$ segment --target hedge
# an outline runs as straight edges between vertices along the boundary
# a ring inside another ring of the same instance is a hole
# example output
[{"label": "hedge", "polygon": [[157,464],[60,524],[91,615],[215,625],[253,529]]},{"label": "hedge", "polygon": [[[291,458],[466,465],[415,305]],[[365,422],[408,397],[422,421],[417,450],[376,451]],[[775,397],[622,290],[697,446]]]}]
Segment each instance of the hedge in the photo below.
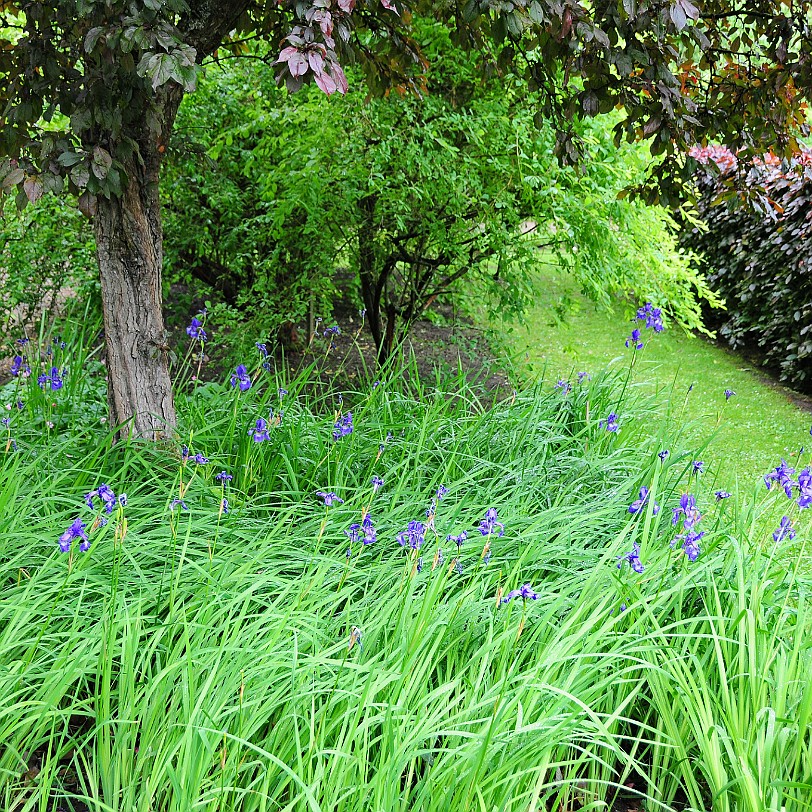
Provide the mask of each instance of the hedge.
[{"label": "hedge", "polygon": [[803,152],[788,163],[770,155],[741,167],[735,155],[723,147],[694,148],[690,154],[699,164],[697,176],[700,193],[697,205],[699,217],[708,229],[696,226],[683,230],[682,243],[703,255],[710,286],[726,300],[726,310],[708,314],[722,338],[735,349],[755,350],[782,379],[800,389],[812,390],[812,215],[812,152]]}]

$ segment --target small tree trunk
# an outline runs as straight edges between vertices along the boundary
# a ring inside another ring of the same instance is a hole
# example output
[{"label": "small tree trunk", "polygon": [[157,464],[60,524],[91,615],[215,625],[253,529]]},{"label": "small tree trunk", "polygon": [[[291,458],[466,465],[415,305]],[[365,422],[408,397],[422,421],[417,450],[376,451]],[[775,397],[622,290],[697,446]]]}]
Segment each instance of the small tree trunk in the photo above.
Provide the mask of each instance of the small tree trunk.
[{"label": "small tree trunk", "polygon": [[129,181],[121,198],[108,200],[99,197],[94,223],[100,274],[107,355],[108,397],[110,423],[143,438],[156,439],[175,428],[176,419],[168,363],[168,349],[161,307],[162,237],[158,191],[160,160],[158,144],[140,144],[143,165],[133,159],[125,168]]}]

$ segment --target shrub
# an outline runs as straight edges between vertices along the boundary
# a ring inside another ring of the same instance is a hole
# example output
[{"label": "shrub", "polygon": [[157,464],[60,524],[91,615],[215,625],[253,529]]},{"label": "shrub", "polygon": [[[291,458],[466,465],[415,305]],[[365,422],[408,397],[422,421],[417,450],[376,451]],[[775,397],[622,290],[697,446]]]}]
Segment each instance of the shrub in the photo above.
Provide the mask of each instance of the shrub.
[{"label": "shrub", "polygon": [[682,242],[703,254],[709,270],[708,283],[726,300],[727,310],[719,318],[719,334],[734,348],[757,348],[764,358],[764,363],[778,372],[781,379],[808,390],[812,384],[812,239],[812,153],[802,153],[789,164],[770,156],[743,167],[726,148],[706,148],[693,151],[692,155],[703,166],[698,175],[700,194],[698,205],[699,216],[708,229],[697,227],[683,233]]},{"label": "shrub", "polygon": [[334,269],[347,267],[354,274],[368,323],[383,360],[438,297],[490,296],[491,310],[519,314],[533,299],[533,273],[542,251],[575,275],[587,295],[604,303],[617,294],[652,301],[687,328],[701,328],[699,300],[714,299],[686,252],[680,251],[666,212],[618,197],[619,191],[644,177],[647,164],[637,146],[613,147],[611,128],[598,121],[580,122],[577,133],[591,156],[579,170],[557,164],[553,126],[534,117],[520,82],[480,80],[473,58],[455,49],[446,33],[424,20],[419,26],[432,67],[425,98],[410,96],[368,100],[358,91],[328,102],[320,91],[303,91],[290,101],[275,85],[273,70],[256,59],[215,67],[181,106],[164,182],[166,255],[172,274],[190,274],[216,289],[267,334],[272,320],[301,320],[311,296],[321,309],[330,300]]},{"label": "shrub", "polygon": [[98,290],[98,268],[95,256],[95,243],[89,223],[71,201],[46,196],[20,214],[15,211],[14,198],[6,197],[0,202],[0,281],[3,295],[0,299],[0,336],[8,334],[43,313],[53,313],[65,305],[69,299],[94,297]]}]

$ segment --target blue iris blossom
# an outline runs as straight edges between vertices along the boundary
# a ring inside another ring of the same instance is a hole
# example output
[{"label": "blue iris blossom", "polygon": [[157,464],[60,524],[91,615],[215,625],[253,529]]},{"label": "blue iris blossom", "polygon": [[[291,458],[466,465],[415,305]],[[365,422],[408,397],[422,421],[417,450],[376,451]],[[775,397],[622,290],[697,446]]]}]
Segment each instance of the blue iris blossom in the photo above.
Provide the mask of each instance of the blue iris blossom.
[{"label": "blue iris blossom", "polygon": [[90,543],[86,531],[86,524],[77,517],[59,538],[60,551],[67,554],[70,550],[72,541],[76,539],[81,539],[79,550],[84,553],[89,549]]},{"label": "blue iris blossom", "polygon": [[633,571],[639,574],[643,573],[644,569],[639,557],[640,549],[638,542],[634,542],[631,551],[627,553],[617,557],[619,562],[617,565],[618,569],[622,568],[623,562],[628,562],[628,563]]},{"label": "blue iris blossom", "polygon": [[778,527],[773,534],[774,541],[777,543],[785,540],[794,540],[796,533],[792,526],[791,521],[788,516],[783,516]]},{"label": "blue iris blossom", "polygon": [[419,550],[424,543],[426,526],[421,522],[415,521],[410,521],[407,526],[407,529],[398,534],[396,538],[399,544],[403,547],[407,547],[413,550]]},{"label": "blue iris blossom", "polygon": [[782,459],[780,465],[775,467],[774,471],[769,473],[764,476],[764,481],[768,490],[772,489],[772,485],[775,481],[783,488],[788,498],[792,498],[792,490],[793,484],[792,477],[795,473],[795,469],[788,466],[786,462]]},{"label": "blue iris blossom", "polygon": [[332,492],[325,492],[319,491],[315,494],[323,499],[325,507],[331,507],[334,503],[338,503],[343,504],[344,500],[338,497],[336,493]]},{"label": "blue iris blossom", "polygon": [[653,329],[657,333],[662,332],[664,329],[662,318],[662,310],[648,302],[643,307],[639,308],[636,314],[636,319],[641,320],[645,322],[645,327]]},{"label": "blue iris blossom", "polygon": [[610,413],[608,417],[599,421],[598,425],[599,429],[605,426],[607,432],[616,433],[619,431],[618,415],[615,413]]},{"label": "blue iris blossom", "polygon": [[348,412],[335,422],[332,434],[333,440],[337,441],[342,437],[352,434],[354,430],[352,412]]},{"label": "blue iris blossom", "polygon": [[231,377],[230,381],[232,387],[239,385],[240,391],[247,391],[251,386],[251,380],[244,364],[239,364],[236,368],[235,372]]},{"label": "blue iris blossom", "polygon": [[266,419],[260,417],[256,419],[255,425],[256,426],[248,430],[248,434],[253,437],[254,442],[258,443],[271,440],[267,430],[268,427]]},{"label": "blue iris blossom", "polygon": [[[632,514],[637,514],[643,510],[648,499],[649,493],[649,489],[646,487],[642,487],[639,492],[639,498],[632,503],[628,508],[628,512]],[[660,509],[659,505],[655,501],[653,503],[652,515],[657,515]]]},{"label": "blue iris blossom", "polygon": [[500,537],[504,535],[504,524],[497,521],[498,516],[496,508],[490,508],[486,510],[484,518],[480,521],[479,528],[480,533],[484,536],[491,536],[498,527],[499,530],[497,537]]},{"label": "blue iris blossom", "polygon": [[196,317],[192,317],[190,325],[186,329],[187,334],[194,340],[197,340],[203,342],[207,341],[207,335],[203,327],[203,322]]},{"label": "blue iris blossom", "polygon": [[625,344],[627,348],[631,346],[636,350],[642,349],[644,345],[640,337],[641,335],[640,330],[636,328],[632,330],[632,331],[630,336],[626,339]]},{"label": "blue iris blossom", "polygon": [[521,588],[509,591],[501,600],[501,604],[507,604],[516,598],[520,598],[525,601],[530,600],[536,600],[540,597],[533,589],[530,584],[524,584]]}]

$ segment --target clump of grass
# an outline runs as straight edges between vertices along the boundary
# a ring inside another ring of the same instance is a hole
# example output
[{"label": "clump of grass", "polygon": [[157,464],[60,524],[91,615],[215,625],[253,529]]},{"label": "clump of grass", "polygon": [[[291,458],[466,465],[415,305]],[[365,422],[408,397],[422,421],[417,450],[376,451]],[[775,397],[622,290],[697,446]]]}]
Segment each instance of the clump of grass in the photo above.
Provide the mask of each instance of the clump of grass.
[{"label": "clump of grass", "polygon": [[[292,379],[250,367],[251,389],[205,383],[179,399],[181,438],[176,448],[110,441],[106,428],[80,428],[91,391],[63,397],[60,428],[45,433],[13,424],[18,450],[4,453],[0,470],[0,800],[5,809],[171,810],[605,809],[621,796],[636,798],[650,809],[804,809],[812,773],[812,701],[804,530],[775,542],[768,533],[789,504],[782,492],[760,490],[717,501],[693,468],[694,454],[673,451],[673,425],[654,425],[657,402],[631,397],[622,377],[600,374],[567,390],[538,387],[488,406],[460,379],[445,393],[401,374],[339,396],[309,389],[307,368]],[[695,495],[705,533],[695,562],[684,551],[685,516],[671,513],[687,490]],[[56,539],[78,515],[88,527],[90,551],[61,553]],[[82,500],[102,483],[129,497],[112,512]],[[349,536],[368,515],[378,538],[367,546]],[[350,409],[354,431],[332,439]],[[636,514],[628,511],[644,486],[649,491]],[[265,419],[268,439],[247,434]],[[618,414],[618,433],[600,423]],[[316,491],[338,496],[330,507]],[[526,596],[506,597],[527,584]]]}]

